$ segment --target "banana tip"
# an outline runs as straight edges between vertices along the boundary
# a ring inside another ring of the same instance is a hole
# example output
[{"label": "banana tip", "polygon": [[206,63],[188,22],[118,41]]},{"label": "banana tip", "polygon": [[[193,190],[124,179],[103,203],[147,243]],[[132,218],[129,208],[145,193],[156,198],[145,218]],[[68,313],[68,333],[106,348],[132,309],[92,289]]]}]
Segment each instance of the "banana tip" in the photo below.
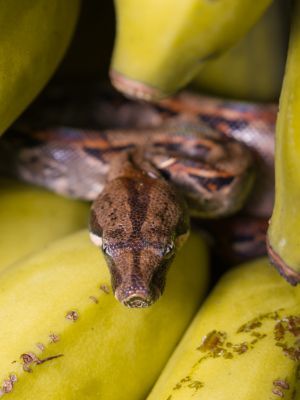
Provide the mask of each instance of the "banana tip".
[{"label": "banana tip", "polygon": [[112,69],[111,69],[109,73],[111,82],[114,87],[124,95],[129,98],[153,102],[157,101],[168,96],[162,92],[158,89],[147,85],[143,83],[129,78]]},{"label": "banana tip", "polygon": [[285,278],[290,284],[294,286],[298,284],[300,281],[300,273],[297,272],[287,265],[277,252],[274,249],[271,245],[268,239],[267,240],[267,250],[270,262],[277,269],[281,276]]}]

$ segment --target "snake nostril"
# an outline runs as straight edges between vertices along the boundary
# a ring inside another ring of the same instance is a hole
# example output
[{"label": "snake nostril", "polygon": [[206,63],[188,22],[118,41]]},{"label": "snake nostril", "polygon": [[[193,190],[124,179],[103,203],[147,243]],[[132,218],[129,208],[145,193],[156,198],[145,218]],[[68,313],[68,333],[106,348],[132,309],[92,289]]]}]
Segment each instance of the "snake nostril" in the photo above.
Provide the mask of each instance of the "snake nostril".
[{"label": "snake nostril", "polygon": [[114,292],[115,296],[119,302],[128,307],[133,308],[142,308],[147,307],[153,304],[160,296],[161,292],[158,287],[152,285],[148,286],[143,284],[142,282],[134,277],[134,279],[132,278],[129,284],[124,283],[116,288]]}]

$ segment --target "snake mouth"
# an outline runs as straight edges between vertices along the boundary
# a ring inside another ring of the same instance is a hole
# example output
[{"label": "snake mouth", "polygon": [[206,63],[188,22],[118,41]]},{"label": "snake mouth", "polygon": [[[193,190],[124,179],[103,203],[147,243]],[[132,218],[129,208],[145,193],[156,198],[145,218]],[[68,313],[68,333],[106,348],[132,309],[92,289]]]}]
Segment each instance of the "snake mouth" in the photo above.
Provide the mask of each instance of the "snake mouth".
[{"label": "snake mouth", "polygon": [[139,290],[133,290],[133,288],[121,289],[123,288],[117,288],[115,291],[115,295],[116,299],[124,305],[129,308],[145,308],[150,306],[159,298],[161,293],[158,287],[152,290],[148,290],[144,288]]},{"label": "snake mouth", "polygon": [[136,295],[132,295],[132,296],[123,301],[123,303],[126,307],[133,308],[144,308],[148,307],[153,303],[153,299],[149,298],[144,298],[140,296]]}]

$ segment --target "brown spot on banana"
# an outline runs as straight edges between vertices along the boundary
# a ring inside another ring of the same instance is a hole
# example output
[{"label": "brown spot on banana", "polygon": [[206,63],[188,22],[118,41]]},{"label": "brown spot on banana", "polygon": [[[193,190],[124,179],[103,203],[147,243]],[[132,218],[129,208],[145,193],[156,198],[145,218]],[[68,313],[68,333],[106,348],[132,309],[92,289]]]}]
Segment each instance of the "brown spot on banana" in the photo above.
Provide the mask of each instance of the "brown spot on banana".
[{"label": "brown spot on banana", "polygon": [[77,311],[72,310],[72,311],[67,312],[66,316],[64,317],[67,319],[73,322],[77,321],[79,317],[79,315]]}]

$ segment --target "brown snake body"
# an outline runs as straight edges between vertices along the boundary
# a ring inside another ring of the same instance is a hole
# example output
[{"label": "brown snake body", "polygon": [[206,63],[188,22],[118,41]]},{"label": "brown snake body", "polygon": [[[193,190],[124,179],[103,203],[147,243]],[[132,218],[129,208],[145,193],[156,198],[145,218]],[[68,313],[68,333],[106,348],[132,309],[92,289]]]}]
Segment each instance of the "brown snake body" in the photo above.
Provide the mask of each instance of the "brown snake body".
[{"label": "brown snake body", "polygon": [[187,207],[190,215],[207,218],[229,215],[240,209],[245,202],[253,182],[253,158],[258,172],[254,192],[246,203],[247,213],[263,216],[270,216],[273,200],[273,136],[277,107],[273,105],[259,105],[218,100],[184,92],[157,105],[141,104],[122,99],[118,94],[96,92],[91,96],[85,94],[86,104],[67,101],[61,93],[50,93],[44,104],[37,105],[17,122],[13,131],[4,136],[0,147],[7,168],[26,181],[44,186],[61,194],[94,201],[91,212],[90,228],[92,240],[104,251],[112,277],[112,284],[117,298],[129,307],[144,307],[153,303],[163,291],[167,269],[177,249],[187,234],[189,227]]}]

